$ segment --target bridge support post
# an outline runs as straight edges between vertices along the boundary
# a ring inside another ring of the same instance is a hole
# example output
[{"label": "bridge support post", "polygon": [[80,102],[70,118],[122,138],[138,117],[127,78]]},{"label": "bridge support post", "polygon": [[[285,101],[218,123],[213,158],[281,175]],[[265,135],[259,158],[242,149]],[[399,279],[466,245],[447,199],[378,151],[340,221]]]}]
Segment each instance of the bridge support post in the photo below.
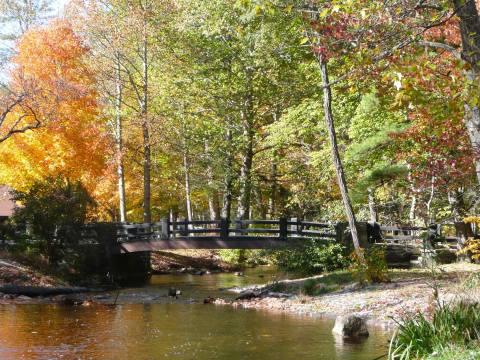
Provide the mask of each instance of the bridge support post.
[{"label": "bridge support post", "polygon": [[298,225],[298,218],[292,218],[291,217],[290,222],[294,224],[291,225],[292,236],[294,237],[297,237],[301,231],[299,226]]},{"label": "bridge support post", "polygon": [[180,221],[182,221],[182,225],[179,225],[180,229],[180,236],[184,237],[188,236],[187,229],[187,225],[186,225],[188,221],[186,218],[184,218]]},{"label": "bridge support post", "polygon": [[163,218],[160,220],[161,226],[161,238],[162,240],[166,240],[169,239],[170,235],[170,228],[169,219],[167,218]]},{"label": "bridge support post", "polygon": [[287,239],[288,234],[287,223],[287,218],[285,217],[281,217],[279,220],[279,238],[286,241]]},{"label": "bridge support post", "polygon": [[229,219],[225,218],[222,217],[220,220],[220,236],[222,240],[227,240],[229,235]]},{"label": "bridge support post", "polygon": [[[347,222],[338,222],[335,227],[336,227],[336,242],[345,246],[345,251],[347,255],[354,251],[351,233],[349,229],[349,226]],[[367,227],[367,222],[357,222],[357,229],[359,240],[360,245],[363,249],[369,247]]]},{"label": "bridge support post", "polygon": [[[242,230],[244,228],[242,223],[242,219],[238,218],[237,218],[235,222],[235,229],[238,230]],[[240,231],[237,231],[235,234],[235,236],[240,236],[244,234]]]}]

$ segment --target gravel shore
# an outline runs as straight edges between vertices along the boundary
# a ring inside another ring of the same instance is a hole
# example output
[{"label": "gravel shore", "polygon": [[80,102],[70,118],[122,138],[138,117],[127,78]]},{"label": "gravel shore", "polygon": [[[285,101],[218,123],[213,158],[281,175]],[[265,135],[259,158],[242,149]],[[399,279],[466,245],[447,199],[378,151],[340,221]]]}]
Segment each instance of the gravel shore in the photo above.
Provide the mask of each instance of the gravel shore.
[{"label": "gravel shore", "polygon": [[[434,289],[438,289],[439,301],[445,302],[460,301],[480,301],[480,282],[480,266],[472,264],[454,264],[439,267],[435,276],[425,270],[394,271],[390,274],[392,279],[390,283],[361,286],[355,283],[346,284],[340,289],[316,296],[309,296],[302,294],[301,285],[297,284],[290,288],[287,286],[283,293],[269,291],[272,285],[239,289],[245,291],[255,291],[260,295],[246,299],[241,299],[229,302],[219,299],[215,300],[215,304],[244,308],[252,308],[316,316],[332,316],[352,314],[356,314],[364,318],[370,323],[390,328],[395,326],[395,321],[418,312],[429,313],[434,309],[437,301],[434,295]],[[329,287],[322,283],[322,277],[316,277],[317,286]],[[274,288],[279,288],[277,283]]]}]

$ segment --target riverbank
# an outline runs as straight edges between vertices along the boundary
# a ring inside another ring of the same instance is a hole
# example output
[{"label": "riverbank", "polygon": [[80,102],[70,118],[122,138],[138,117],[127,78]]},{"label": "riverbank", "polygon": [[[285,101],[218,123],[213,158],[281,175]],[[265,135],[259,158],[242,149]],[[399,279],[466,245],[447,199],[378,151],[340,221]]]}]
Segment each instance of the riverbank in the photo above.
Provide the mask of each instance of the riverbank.
[{"label": "riverbank", "polygon": [[395,321],[418,312],[429,313],[434,309],[436,301],[434,294],[438,292],[439,300],[444,302],[461,301],[480,302],[480,265],[462,263],[438,266],[434,271],[423,269],[401,270],[390,270],[391,283],[361,286],[353,280],[349,272],[339,272],[302,279],[281,281],[271,284],[234,289],[239,295],[236,301],[227,301],[220,299],[215,300],[216,305],[227,305],[240,308],[250,308],[316,316],[333,316],[355,314],[365,319],[370,323],[390,328],[395,326]]},{"label": "riverbank", "polygon": [[38,269],[36,269],[32,266],[14,259],[14,256],[6,252],[0,252],[0,286],[8,285],[23,286],[54,287],[59,287],[70,286],[67,282],[52,275],[48,275]]},{"label": "riverbank", "polygon": [[[156,270],[162,275],[154,276],[147,287],[126,288],[100,292],[87,292],[78,294],[35,296],[15,296],[11,294],[1,294],[0,303],[7,304],[46,303],[57,303],[71,305],[152,304],[168,303],[217,305],[320,317],[334,317],[338,315],[356,314],[364,318],[371,324],[389,328],[395,325],[395,320],[419,312],[427,313],[433,310],[436,300],[434,294],[437,290],[441,301],[480,301],[480,265],[462,263],[438,266],[434,271],[424,269],[390,270],[391,283],[360,286],[347,271],[293,279],[271,267],[250,269],[243,273],[228,273],[232,268],[222,266],[215,253],[201,254],[195,251],[196,258],[185,253],[163,252],[152,256],[153,260],[163,265]],[[15,261],[0,258],[0,285],[35,286],[48,288],[63,287],[72,287],[64,282],[44,274]]]},{"label": "riverbank", "polygon": [[[77,304],[88,303],[112,303],[117,300],[115,292],[99,294],[92,294],[92,292],[99,292],[101,288],[112,288],[112,284],[104,284],[95,280],[76,277],[78,281],[70,282],[63,279],[54,271],[47,271],[49,267],[39,259],[34,259],[5,251],[1,251],[0,256],[0,303],[6,304],[11,303],[73,303]],[[176,250],[151,253],[152,274],[180,274],[205,275],[235,271],[235,267],[221,260],[216,251],[207,250]],[[168,287],[163,295],[147,296],[123,296],[121,300],[125,303],[173,302],[177,301],[184,302],[190,302],[177,297],[173,298],[168,297]]]}]

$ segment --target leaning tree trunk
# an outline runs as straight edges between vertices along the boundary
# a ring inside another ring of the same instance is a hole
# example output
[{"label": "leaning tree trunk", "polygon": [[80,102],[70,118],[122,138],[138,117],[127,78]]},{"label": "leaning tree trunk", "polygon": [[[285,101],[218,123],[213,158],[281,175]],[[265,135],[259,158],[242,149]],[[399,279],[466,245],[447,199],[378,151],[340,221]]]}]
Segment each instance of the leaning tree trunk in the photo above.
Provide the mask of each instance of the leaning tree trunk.
[{"label": "leaning tree trunk", "polygon": [[361,262],[364,262],[364,257],[361,250],[358,236],[355,217],[349,196],[343,166],[340,158],[334,124],[332,109],[332,97],[327,68],[326,60],[322,54],[318,54],[318,59],[321,71],[324,96],[324,116],[331,144],[331,149],[332,157],[336,173],[338,185],[340,189],[345,210],[351,232],[352,239],[356,254]]},{"label": "leaning tree trunk", "polygon": [[123,161],[122,116],[121,112],[122,98],[122,93],[123,87],[122,83],[119,57],[117,54],[116,59],[116,79],[115,110],[115,137],[117,149],[117,168],[118,184],[119,204],[120,222],[126,222],[126,210],[125,181]]}]

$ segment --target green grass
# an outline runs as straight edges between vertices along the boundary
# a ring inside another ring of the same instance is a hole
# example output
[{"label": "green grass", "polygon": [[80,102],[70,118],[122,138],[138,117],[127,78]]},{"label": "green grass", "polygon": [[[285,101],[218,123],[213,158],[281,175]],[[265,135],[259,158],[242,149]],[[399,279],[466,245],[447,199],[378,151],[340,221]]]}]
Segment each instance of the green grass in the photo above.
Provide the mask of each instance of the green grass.
[{"label": "green grass", "polygon": [[480,359],[480,343],[476,343],[471,345],[467,347],[457,346],[449,346],[448,348],[435,350],[434,353],[424,358],[424,360],[476,360]]},{"label": "green grass", "polygon": [[480,273],[476,272],[478,273],[474,273],[470,274],[464,281],[463,280],[462,287],[467,290],[475,289],[480,287]]},{"label": "green grass", "polygon": [[476,344],[480,338],[480,306],[477,304],[466,304],[460,303],[453,306],[443,305],[436,310],[431,321],[428,320],[422,312],[398,324],[399,328],[392,339],[389,354],[389,359],[394,360],[425,359],[439,350],[445,351],[451,347],[469,348],[472,344]]}]

